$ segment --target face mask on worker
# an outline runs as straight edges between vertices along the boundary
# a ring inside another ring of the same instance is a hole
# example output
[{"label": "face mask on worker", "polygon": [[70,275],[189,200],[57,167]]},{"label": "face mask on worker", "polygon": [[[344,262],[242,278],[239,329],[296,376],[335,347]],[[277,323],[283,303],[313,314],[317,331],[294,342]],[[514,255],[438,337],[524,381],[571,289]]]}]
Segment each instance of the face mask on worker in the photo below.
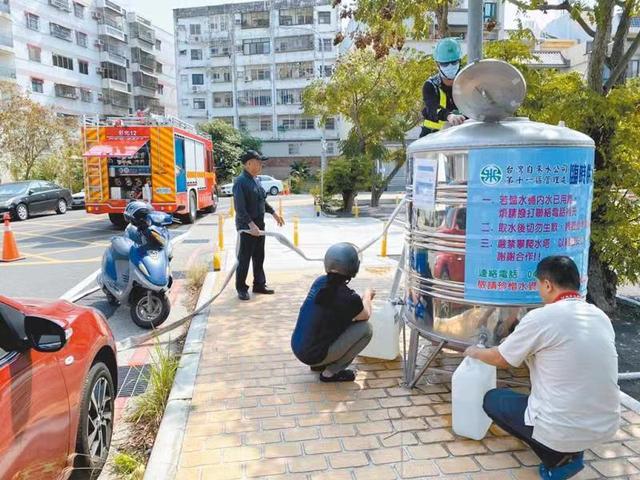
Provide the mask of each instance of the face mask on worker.
[{"label": "face mask on worker", "polygon": [[439,65],[440,70],[443,76],[448,79],[453,80],[457,74],[459,69],[460,63],[458,62],[454,62],[456,63],[452,63],[444,65]]}]

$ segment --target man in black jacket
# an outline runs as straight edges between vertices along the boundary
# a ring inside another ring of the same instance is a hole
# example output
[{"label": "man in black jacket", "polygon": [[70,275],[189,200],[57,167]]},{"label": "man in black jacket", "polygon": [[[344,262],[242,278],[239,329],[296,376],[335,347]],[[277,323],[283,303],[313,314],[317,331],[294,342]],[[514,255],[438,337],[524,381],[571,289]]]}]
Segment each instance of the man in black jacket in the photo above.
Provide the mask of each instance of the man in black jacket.
[{"label": "man in black jacket", "polygon": [[236,289],[240,300],[249,300],[250,297],[246,283],[250,260],[253,265],[253,292],[260,294],[273,294],[274,290],[267,287],[263,266],[265,254],[265,237],[259,233],[265,228],[264,218],[265,212],[270,213],[274,218],[279,226],[284,226],[284,221],[265,200],[265,193],[260,184],[258,177],[262,170],[262,162],[268,159],[254,150],[248,150],[241,158],[244,168],[243,172],[235,179],[233,187],[233,199],[236,212],[236,227],[238,231],[248,231],[239,234],[238,266],[236,270]]},{"label": "man in black jacket", "polygon": [[460,125],[467,119],[463,116],[458,114],[452,93],[453,82],[460,69],[460,64],[462,53],[457,40],[453,38],[446,38],[439,41],[432,55],[438,66],[439,72],[424,83],[422,91],[424,104],[422,113],[424,118],[420,138],[439,130],[447,123],[453,126]]}]

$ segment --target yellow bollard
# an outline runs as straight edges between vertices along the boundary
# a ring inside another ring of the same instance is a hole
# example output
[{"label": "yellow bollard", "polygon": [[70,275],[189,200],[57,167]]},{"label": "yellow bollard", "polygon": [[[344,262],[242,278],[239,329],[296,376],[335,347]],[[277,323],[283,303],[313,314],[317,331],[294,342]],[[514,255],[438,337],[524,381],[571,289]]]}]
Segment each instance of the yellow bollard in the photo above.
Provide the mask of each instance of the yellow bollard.
[{"label": "yellow bollard", "polygon": [[233,198],[230,205],[229,216],[231,218],[233,218],[235,216],[235,212]]},{"label": "yellow bollard", "polygon": [[299,247],[299,219],[300,218],[296,217],[293,220],[293,242],[295,247]]},{"label": "yellow bollard", "polygon": [[220,214],[218,216],[218,246],[219,250],[223,250],[224,248],[224,215]]},{"label": "yellow bollard", "polygon": [[360,217],[359,216],[359,208],[357,200],[358,199],[354,199],[353,213],[356,218]]},{"label": "yellow bollard", "polygon": [[387,257],[387,231],[383,232],[383,235],[381,243],[381,251],[380,256],[383,257]]},{"label": "yellow bollard", "polygon": [[278,215],[282,218],[284,218],[283,210],[282,199],[283,198],[279,198],[278,213]]},{"label": "yellow bollard", "polygon": [[320,217],[321,209],[321,208],[319,203],[316,203],[315,206],[315,211],[316,217]]},{"label": "yellow bollard", "polygon": [[214,271],[220,271],[221,269],[221,260],[219,250],[214,251],[213,262],[213,267]]}]

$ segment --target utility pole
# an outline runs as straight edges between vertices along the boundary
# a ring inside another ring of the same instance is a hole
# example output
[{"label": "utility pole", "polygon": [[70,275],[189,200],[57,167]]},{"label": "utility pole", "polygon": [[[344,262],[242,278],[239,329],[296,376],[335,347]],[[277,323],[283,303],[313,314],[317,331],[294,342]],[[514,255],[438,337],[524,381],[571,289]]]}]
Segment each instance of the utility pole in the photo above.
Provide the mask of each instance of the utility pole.
[{"label": "utility pole", "polygon": [[468,0],[468,21],[467,44],[467,52],[469,64],[482,59],[483,27],[483,0]]}]

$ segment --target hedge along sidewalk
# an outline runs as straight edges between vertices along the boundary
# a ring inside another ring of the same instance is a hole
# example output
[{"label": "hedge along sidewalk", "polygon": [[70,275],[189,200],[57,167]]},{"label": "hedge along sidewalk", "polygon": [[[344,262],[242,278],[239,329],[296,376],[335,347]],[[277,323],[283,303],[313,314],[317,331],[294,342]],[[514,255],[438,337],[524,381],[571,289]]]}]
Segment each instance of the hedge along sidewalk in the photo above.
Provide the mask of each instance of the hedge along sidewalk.
[{"label": "hedge along sidewalk", "polygon": [[[190,410],[208,319],[210,306],[194,317],[191,321],[172,389],[170,393],[162,421],[160,425],[146,469],[144,478],[150,480],[175,479],[178,463]],[[208,272],[200,292],[196,309],[206,302],[214,290],[217,272]]]}]

